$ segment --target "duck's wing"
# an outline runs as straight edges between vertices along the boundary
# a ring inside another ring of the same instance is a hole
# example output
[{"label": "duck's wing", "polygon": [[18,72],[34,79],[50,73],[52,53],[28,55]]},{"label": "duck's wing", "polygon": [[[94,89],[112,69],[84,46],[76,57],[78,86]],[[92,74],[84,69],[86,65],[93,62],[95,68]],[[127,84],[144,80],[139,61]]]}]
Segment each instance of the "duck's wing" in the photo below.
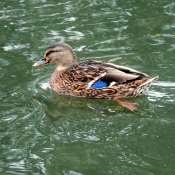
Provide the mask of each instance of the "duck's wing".
[{"label": "duck's wing", "polygon": [[144,73],[138,71],[134,69],[128,67],[116,65],[111,63],[102,63],[102,67],[107,69],[108,70],[106,75],[104,76],[104,80],[109,80],[113,81],[112,80],[117,82],[118,83],[123,83],[125,82],[134,80],[140,78],[147,77],[148,75]]},{"label": "duck's wing", "polygon": [[[108,71],[107,69],[96,65],[90,64],[86,61],[87,62],[81,62],[81,63],[76,65],[69,69],[65,72],[65,75],[68,76],[69,80],[71,81],[78,86],[83,86],[85,88],[91,88],[91,87],[95,82],[99,80],[106,75],[107,71]],[[104,86],[103,84],[102,87]]]},{"label": "duck's wing", "polygon": [[111,86],[114,84],[120,83],[124,83],[128,81],[133,81],[140,78],[147,77],[147,74],[143,73],[131,68],[123,66],[116,65],[111,63],[98,61],[86,61],[79,64],[79,68],[82,67],[82,71],[80,71],[80,74],[83,70],[84,75],[87,76],[92,76],[92,81],[89,81],[89,83],[88,87],[96,88],[100,88],[104,87]]}]

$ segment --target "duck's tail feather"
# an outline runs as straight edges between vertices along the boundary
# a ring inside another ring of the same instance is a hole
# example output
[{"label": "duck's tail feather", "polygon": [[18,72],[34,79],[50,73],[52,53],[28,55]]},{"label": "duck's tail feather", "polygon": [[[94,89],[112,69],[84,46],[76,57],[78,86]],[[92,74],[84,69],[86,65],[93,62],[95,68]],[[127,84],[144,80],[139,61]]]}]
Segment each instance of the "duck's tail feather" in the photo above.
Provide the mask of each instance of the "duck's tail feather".
[{"label": "duck's tail feather", "polygon": [[154,81],[158,79],[158,76],[154,76],[154,77],[148,79],[143,83],[136,88],[134,93],[136,97],[137,96],[143,94],[144,92],[148,90],[148,89],[151,85],[153,82]]}]

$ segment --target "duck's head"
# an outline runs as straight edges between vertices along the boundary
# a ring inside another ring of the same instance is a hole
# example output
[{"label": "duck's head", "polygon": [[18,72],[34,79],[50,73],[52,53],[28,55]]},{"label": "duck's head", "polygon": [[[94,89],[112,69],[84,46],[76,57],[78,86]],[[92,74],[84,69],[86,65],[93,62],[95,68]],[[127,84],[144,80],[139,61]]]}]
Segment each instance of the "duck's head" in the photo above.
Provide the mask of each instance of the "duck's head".
[{"label": "duck's head", "polygon": [[77,60],[76,55],[72,49],[68,44],[64,43],[56,43],[51,45],[47,48],[47,49],[44,56],[41,60],[36,62],[33,66],[33,67],[37,67],[48,63],[53,63],[58,65],[58,69],[62,70],[72,66],[77,63]]}]

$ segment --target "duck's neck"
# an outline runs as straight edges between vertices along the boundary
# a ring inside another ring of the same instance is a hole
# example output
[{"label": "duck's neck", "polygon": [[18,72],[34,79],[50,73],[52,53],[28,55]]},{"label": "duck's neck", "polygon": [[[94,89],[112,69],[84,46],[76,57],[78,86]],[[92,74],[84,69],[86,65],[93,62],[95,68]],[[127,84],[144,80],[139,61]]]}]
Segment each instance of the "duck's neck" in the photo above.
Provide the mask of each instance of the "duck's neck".
[{"label": "duck's neck", "polygon": [[71,67],[72,67],[78,63],[75,62],[68,62],[64,64],[58,64],[57,68],[56,69],[56,70],[61,72]]},{"label": "duck's neck", "polygon": [[69,66],[66,66],[58,65],[56,69],[54,70],[57,72],[61,72],[69,68]]}]

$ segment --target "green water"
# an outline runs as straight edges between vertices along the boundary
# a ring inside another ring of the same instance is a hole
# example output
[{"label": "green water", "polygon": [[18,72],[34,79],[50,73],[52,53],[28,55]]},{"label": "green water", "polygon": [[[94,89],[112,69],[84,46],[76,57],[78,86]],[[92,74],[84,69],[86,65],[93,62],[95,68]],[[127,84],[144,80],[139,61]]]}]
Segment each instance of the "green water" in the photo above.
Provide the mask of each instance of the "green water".
[{"label": "green water", "polygon": [[[44,0],[37,1],[33,0],[29,1],[22,0],[18,1],[11,0],[0,2],[0,31],[1,35],[0,44],[0,174],[5,175],[27,174],[42,175],[141,175],[175,175],[175,116],[174,112],[175,106],[175,79],[175,60],[174,56],[175,50],[175,4],[173,0],[145,1],[129,0],[125,2],[120,0],[94,0],[88,1],[78,0],[57,2]],[[128,100],[138,104],[138,110],[133,113],[117,105],[113,100],[99,100],[87,99],[58,95],[48,88],[48,80],[56,66],[50,64],[33,70],[32,65],[43,56],[47,46],[58,41],[66,42],[72,46],[80,61],[89,60],[104,60],[108,61],[119,57],[113,63],[131,67],[152,75],[159,75],[159,80],[154,83],[146,95]]]}]

